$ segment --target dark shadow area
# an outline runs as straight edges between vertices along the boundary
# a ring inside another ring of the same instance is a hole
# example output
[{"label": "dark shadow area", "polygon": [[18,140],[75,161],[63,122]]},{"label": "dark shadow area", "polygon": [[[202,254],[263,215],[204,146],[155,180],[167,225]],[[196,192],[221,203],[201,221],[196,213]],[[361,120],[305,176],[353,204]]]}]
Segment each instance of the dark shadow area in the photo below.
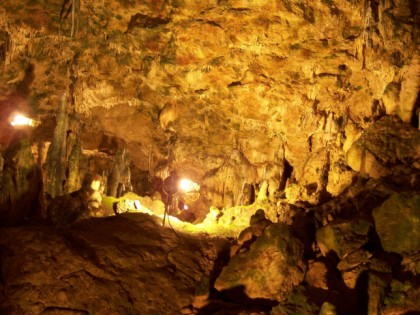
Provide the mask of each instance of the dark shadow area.
[{"label": "dark shadow area", "polygon": [[23,80],[20,82],[17,88],[16,94],[26,98],[29,96],[30,92],[30,87],[35,78],[35,70],[34,72],[35,67],[33,64],[29,63],[26,68]]},{"label": "dark shadow area", "polygon": [[397,175],[388,176],[383,178],[383,181],[387,183],[387,187],[388,187],[396,192],[413,191],[420,191],[420,170],[412,169],[411,169],[409,174]]},{"label": "dark shadow area", "polygon": [[420,113],[420,92],[417,96],[415,104],[411,115],[411,119],[410,123],[414,128],[419,129]]},{"label": "dark shadow area", "polygon": [[316,222],[313,211],[306,213],[302,210],[297,212],[297,214],[293,217],[292,230],[293,235],[299,239],[303,243],[304,247],[304,255],[305,259],[310,259],[315,258],[316,255],[312,249],[312,245],[316,238]]},{"label": "dark shadow area", "polygon": [[329,302],[337,308],[338,314],[343,315],[354,315],[356,314],[361,315],[364,313],[358,313],[359,305],[362,301],[359,301],[359,296],[356,289],[351,289],[347,287],[343,280],[339,270],[335,267],[339,263],[339,259],[335,252],[331,251],[326,256],[320,259],[325,265],[327,268],[327,285],[328,289],[324,289],[310,286],[306,286],[305,296],[309,304],[316,304],[319,308],[325,302]]},{"label": "dark shadow area", "polygon": [[368,272],[362,272],[359,276],[357,280],[357,282],[355,288],[357,299],[356,310],[355,314],[363,315],[367,315],[368,313],[368,305],[369,297],[368,288],[369,276]]},{"label": "dark shadow area", "polygon": [[289,162],[285,159],[284,162],[284,168],[283,175],[280,182],[279,189],[281,191],[285,189],[287,181],[291,178],[293,172],[293,168]]},{"label": "dark shadow area", "polygon": [[216,289],[213,293],[214,299],[210,299],[209,304],[202,308],[198,310],[196,314],[203,315],[210,314],[214,314],[222,310],[223,310],[223,314],[227,314],[231,315],[242,314],[244,309],[248,312],[264,312],[268,314],[274,306],[278,305],[278,302],[272,300],[259,298],[257,299],[251,299],[246,295],[244,286],[239,286],[232,289],[226,290],[219,292]]}]

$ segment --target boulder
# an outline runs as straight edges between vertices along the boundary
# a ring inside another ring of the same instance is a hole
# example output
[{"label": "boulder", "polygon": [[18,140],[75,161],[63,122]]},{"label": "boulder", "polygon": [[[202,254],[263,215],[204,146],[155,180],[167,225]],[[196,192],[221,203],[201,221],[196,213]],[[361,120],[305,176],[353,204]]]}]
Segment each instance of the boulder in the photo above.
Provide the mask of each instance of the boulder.
[{"label": "boulder", "polygon": [[325,263],[321,261],[310,261],[309,264],[308,270],[305,276],[305,281],[311,286],[322,289],[328,290],[328,269]]},{"label": "boulder", "polygon": [[220,291],[224,291],[237,292],[243,290],[241,293],[252,299],[265,299],[281,301],[294,286],[300,284],[303,280],[306,267],[303,258],[303,246],[301,242],[293,236],[288,225],[281,223],[270,225],[263,233],[251,246],[249,251],[234,256],[226,267],[224,267],[220,275],[216,280],[215,284],[215,288]]},{"label": "boulder", "polygon": [[404,193],[394,194],[379,207],[375,208],[373,211],[373,215],[377,232],[379,236],[382,245],[385,251],[399,253],[414,251],[418,251],[420,247],[420,195],[415,193],[405,192]]},{"label": "boulder", "polygon": [[402,282],[394,279],[391,282],[384,297],[384,305],[381,310],[381,315],[389,315],[418,314],[419,306],[420,287],[414,286],[408,281]]},{"label": "boulder", "polygon": [[319,307],[315,304],[310,302],[308,298],[309,293],[305,289],[305,287],[301,286],[297,286],[288,294],[285,300],[281,302],[278,306],[274,307],[270,313],[270,315],[293,315],[297,314],[304,315],[317,315],[319,311]]},{"label": "boulder", "polygon": [[402,122],[398,117],[392,116],[386,116],[366,129],[357,141],[356,140],[347,152],[347,164],[354,170],[374,178],[379,178],[390,175],[396,175],[409,174],[419,169],[419,163],[412,163],[420,158],[420,135],[418,131],[409,124]]},{"label": "boulder", "polygon": [[322,254],[325,256],[331,251],[333,251],[337,254],[339,258],[343,258],[346,255],[360,248],[368,242],[368,233],[372,226],[371,222],[361,219],[357,219],[350,221],[346,221],[337,219],[317,230],[316,237],[317,242]]}]

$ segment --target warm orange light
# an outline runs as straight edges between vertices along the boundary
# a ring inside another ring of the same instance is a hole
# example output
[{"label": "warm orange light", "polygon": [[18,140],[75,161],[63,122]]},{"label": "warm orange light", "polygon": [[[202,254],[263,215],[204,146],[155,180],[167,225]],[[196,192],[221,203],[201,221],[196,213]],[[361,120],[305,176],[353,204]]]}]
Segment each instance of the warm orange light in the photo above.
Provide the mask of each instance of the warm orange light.
[{"label": "warm orange light", "polygon": [[184,192],[198,191],[200,188],[200,186],[196,183],[188,179],[181,179],[179,183],[179,188]]},{"label": "warm orange light", "polygon": [[11,125],[15,127],[22,126],[32,126],[32,127],[36,125],[35,121],[32,119],[28,118],[21,114],[16,114],[13,118],[13,119],[10,123]]}]

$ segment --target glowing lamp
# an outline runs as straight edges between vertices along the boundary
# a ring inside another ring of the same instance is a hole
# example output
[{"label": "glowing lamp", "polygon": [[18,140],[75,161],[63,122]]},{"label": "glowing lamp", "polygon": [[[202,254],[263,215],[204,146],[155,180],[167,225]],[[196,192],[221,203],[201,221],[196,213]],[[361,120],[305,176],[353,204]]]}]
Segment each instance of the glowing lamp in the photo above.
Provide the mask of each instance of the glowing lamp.
[{"label": "glowing lamp", "polygon": [[198,191],[200,188],[200,186],[196,183],[195,183],[188,179],[181,179],[179,183],[179,188],[184,192]]},{"label": "glowing lamp", "polygon": [[138,200],[134,200],[134,206],[136,210],[140,210],[141,206],[140,201]]},{"label": "glowing lamp", "polygon": [[16,114],[10,124],[15,127],[22,126],[32,126],[32,127],[36,125],[35,121],[32,119],[28,118],[21,114]]}]

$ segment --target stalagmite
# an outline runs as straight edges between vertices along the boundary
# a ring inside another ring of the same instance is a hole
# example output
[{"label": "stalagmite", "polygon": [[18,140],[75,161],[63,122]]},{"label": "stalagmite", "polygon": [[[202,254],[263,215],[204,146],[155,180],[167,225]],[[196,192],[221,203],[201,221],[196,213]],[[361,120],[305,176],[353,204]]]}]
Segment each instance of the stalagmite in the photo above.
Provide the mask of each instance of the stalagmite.
[{"label": "stalagmite", "polygon": [[48,151],[46,165],[47,163],[46,172],[47,176],[46,187],[46,192],[52,196],[50,197],[55,197],[59,195],[63,192],[63,185],[66,179],[65,173],[66,167],[66,142],[68,125],[67,102],[67,97],[65,93],[61,97],[61,102],[57,114],[57,124],[54,131],[53,139]]}]

